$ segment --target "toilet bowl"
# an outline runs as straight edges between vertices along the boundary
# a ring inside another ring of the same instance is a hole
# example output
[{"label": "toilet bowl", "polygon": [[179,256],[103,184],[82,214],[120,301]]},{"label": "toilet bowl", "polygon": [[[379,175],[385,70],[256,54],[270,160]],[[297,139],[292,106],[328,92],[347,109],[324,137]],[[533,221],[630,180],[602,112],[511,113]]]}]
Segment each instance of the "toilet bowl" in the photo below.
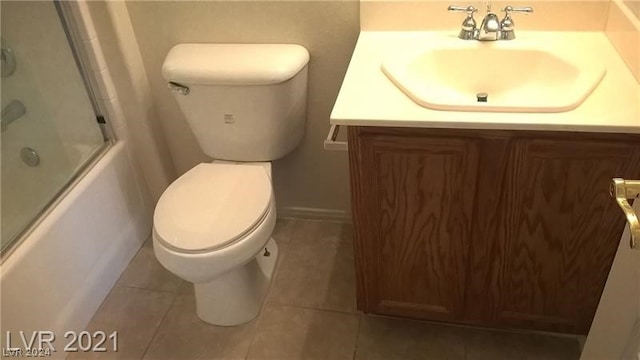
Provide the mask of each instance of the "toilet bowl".
[{"label": "toilet bowl", "polygon": [[276,218],[276,211],[270,176],[270,163],[255,164],[202,163],[190,170],[173,183],[162,195],[154,213],[153,242],[155,255],[163,266],[182,279],[194,283],[197,315],[206,322],[218,325],[229,326],[242,324],[256,317],[268,289],[278,255],[277,245],[271,237]]}]

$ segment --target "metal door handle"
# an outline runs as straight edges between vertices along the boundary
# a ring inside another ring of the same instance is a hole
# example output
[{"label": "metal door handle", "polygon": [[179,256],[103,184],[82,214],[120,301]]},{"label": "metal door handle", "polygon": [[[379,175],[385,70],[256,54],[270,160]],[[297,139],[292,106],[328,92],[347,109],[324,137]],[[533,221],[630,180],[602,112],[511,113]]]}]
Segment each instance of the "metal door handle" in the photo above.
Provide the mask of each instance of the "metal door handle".
[{"label": "metal door handle", "polygon": [[626,180],[619,178],[613,178],[610,188],[610,193],[612,197],[614,197],[625,215],[629,224],[631,236],[630,244],[631,248],[640,250],[640,220],[628,200],[629,199],[638,199],[640,196],[640,180]]}]

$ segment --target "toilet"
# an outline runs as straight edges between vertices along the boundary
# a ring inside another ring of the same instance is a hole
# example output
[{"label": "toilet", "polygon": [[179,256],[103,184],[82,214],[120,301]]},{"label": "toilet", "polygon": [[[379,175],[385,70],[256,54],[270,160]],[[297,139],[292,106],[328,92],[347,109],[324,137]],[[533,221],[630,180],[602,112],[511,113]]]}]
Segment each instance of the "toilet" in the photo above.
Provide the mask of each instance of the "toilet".
[{"label": "toilet", "polygon": [[173,182],[160,197],[154,212],[152,237],[155,256],[164,267],[179,277],[194,284],[197,314],[200,319],[213,325],[232,326],[249,322],[258,315],[271,281],[278,255],[278,247],[272,235],[276,219],[276,207],[271,178],[271,161],[285,156],[299,144],[304,134],[306,108],[308,51],[302,46],[290,44],[178,44],[169,51],[162,66],[162,74],[203,151],[215,161],[197,165]]}]

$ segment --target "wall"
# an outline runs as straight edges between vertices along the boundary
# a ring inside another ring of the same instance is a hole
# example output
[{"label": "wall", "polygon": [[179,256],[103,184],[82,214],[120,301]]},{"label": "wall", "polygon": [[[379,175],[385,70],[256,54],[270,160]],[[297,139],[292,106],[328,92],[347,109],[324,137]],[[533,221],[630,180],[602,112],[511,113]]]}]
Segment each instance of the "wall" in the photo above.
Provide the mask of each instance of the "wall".
[{"label": "wall", "polygon": [[[361,0],[361,29],[366,30],[428,30],[459,29],[464,17],[462,13],[448,13],[447,8],[449,4],[465,5],[472,4],[479,10],[475,17],[479,25],[485,12],[482,1],[416,1],[374,0]],[[561,1],[539,0],[508,0],[504,1],[493,1],[492,10],[502,17],[501,9],[508,5],[517,6],[531,6],[535,9],[532,15],[514,14],[513,18],[516,24],[516,29],[528,30],[567,31],[602,31],[606,23],[610,0],[567,0]]]},{"label": "wall", "polygon": [[640,4],[629,8],[630,1],[612,0],[611,8],[608,14],[608,19],[605,32],[611,42],[636,78],[640,83],[640,12],[637,16],[634,12],[640,10]]},{"label": "wall", "polygon": [[631,12],[635,14],[636,19],[640,19],[640,1],[636,0],[623,0],[623,2],[628,8]]},{"label": "wall", "polygon": [[309,67],[309,91],[306,132],[301,146],[285,158],[274,162],[274,185],[280,216],[294,215],[323,216],[343,218],[350,212],[347,153],[325,152],[321,143],[328,133],[329,116],[351,56],[359,30],[359,2],[352,1],[127,1],[127,6],[148,77],[157,115],[162,127],[178,176],[198,163],[210,160],[199,148],[195,139],[161,75],[161,66],[167,52],[173,45],[184,42],[227,43],[295,43],[305,46],[312,56]]},{"label": "wall", "polygon": [[[140,168],[154,204],[165,189],[176,176],[170,154],[151,97],[148,81],[130,21],[126,6],[120,1],[88,1],[86,18],[91,17],[94,29],[91,33],[83,32],[83,42],[98,55],[89,57],[92,70],[96,72],[99,88],[103,89],[101,96],[107,113],[117,111],[107,118],[118,135],[120,140],[128,140],[136,163]],[[100,85],[103,78],[110,78],[110,84]],[[116,121],[121,117],[123,122]]]}]

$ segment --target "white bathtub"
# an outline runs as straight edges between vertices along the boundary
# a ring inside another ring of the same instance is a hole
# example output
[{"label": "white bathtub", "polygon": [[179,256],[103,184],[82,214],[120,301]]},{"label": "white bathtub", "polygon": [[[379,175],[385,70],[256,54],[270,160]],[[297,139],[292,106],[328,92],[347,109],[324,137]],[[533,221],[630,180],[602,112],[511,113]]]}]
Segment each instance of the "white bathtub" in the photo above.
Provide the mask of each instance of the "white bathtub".
[{"label": "white bathtub", "polygon": [[17,247],[0,266],[0,325],[1,331],[0,342],[2,349],[6,347],[6,332],[10,331],[13,336],[12,346],[20,345],[18,331],[24,331],[29,337],[33,331],[53,331],[57,337],[55,358],[64,358],[66,354],[62,350],[65,330],[79,331],[83,330],[123,270],[150,233],[152,210],[146,191],[128,155],[124,142],[115,144],[64,197]]},{"label": "white bathtub", "polygon": [[[4,132],[1,147],[2,158],[1,169],[3,174],[0,194],[2,214],[1,240],[3,248],[5,243],[9,243],[12,237],[21,231],[24,226],[29,224],[34,215],[39,213],[42,208],[68,183],[70,178],[77,172],[76,168],[86,163],[95,153],[100,151],[99,143],[92,144],[72,143],[65,144],[60,141],[44,141],[30,137],[17,138],[12,134],[6,137]],[[20,155],[21,148],[32,147],[42,156],[39,166],[31,167],[22,162]]]}]

